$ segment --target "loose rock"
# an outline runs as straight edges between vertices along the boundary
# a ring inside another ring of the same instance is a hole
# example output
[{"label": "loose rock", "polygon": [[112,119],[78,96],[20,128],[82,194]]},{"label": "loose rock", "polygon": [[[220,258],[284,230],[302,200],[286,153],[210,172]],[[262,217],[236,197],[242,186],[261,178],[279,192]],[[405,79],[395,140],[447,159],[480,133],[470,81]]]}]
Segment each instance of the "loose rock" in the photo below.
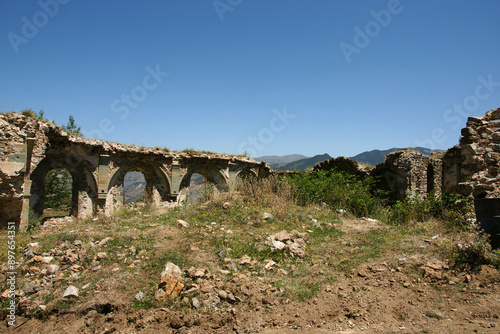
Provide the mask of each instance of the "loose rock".
[{"label": "loose rock", "polygon": [[79,290],[75,286],[71,285],[65,291],[62,298],[75,298],[79,296],[78,294]]}]

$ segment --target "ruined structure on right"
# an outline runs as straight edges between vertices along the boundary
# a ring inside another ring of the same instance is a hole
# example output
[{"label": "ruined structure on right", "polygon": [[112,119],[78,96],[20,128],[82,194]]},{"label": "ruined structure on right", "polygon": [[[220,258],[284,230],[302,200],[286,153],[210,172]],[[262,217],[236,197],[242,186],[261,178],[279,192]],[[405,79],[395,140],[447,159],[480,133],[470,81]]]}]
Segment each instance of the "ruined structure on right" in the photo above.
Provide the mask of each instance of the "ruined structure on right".
[{"label": "ruined structure on right", "polygon": [[[488,111],[483,117],[469,117],[465,128],[462,129],[459,144],[440,154],[436,154],[429,157],[410,149],[390,153],[383,162],[368,171],[362,166],[353,161],[347,165],[344,157],[334,158],[316,165],[314,170],[335,168],[339,171],[342,171],[357,175],[367,175],[376,177],[380,183],[380,188],[389,192],[392,200],[400,200],[408,196],[426,196],[430,194],[437,196],[449,193],[458,193],[474,199],[487,198],[500,198],[500,108]],[[356,164],[360,173],[353,173],[353,169]]]},{"label": "ruined structure on right", "polygon": [[500,197],[500,189],[499,185],[500,179],[499,169],[500,157],[500,108],[489,111],[482,117],[469,117],[466,128],[462,128],[460,144],[448,150],[443,159],[443,192],[456,192],[476,198],[491,198]]}]

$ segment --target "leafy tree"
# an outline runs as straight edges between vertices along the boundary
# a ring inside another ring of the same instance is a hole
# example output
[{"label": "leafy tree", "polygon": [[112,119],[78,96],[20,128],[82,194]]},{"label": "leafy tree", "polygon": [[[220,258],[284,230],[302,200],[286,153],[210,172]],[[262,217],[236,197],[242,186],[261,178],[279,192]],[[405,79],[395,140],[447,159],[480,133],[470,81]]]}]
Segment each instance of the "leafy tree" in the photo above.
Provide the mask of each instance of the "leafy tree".
[{"label": "leafy tree", "polygon": [[80,136],[82,135],[81,131],[81,127],[77,126],[77,125],[73,116],[71,114],[69,117],[69,120],[66,126],[63,125],[62,127],[63,129],[71,134],[75,135]]},{"label": "leafy tree", "polygon": [[52,170],[47,173],[45,180],[45,195],[44,208],[63,209],[71,209],[72,203],[72,185],[73,181],[70,172],[66,169],[62,168],[58,168]]}]

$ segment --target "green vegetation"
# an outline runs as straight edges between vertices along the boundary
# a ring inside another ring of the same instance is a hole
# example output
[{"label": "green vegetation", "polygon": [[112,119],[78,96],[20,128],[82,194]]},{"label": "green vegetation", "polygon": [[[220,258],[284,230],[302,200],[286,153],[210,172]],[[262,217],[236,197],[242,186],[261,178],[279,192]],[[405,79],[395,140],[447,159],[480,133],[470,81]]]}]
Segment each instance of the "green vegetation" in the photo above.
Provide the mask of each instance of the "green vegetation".
[{"label": "green vegetation", "polygon": [[63,130],[64,130],[73,135],[80,136],[82,136],[81,129],[81,127],[77,126],[73,116],[71,115],[69,115],[69,120],[67,124],[62,126]]},{"label": "green vegetation", "polygon": [[430,194],[426,198],[414,197],[408,197],[402,201],[398,201],[391,209],[387,217],[387,222],[394,225],[408,225],[426,221],[432,219],[438,219],[443,222],[443,226],[449,229],[461,229],[468,225],[466,220],[473,217],[473,209],[472,205],[468,199],[458,194],[446,194],[441,197]]},{"label": "green vegetation", "polygon": [[70,211],[72,204],[72,177],[70,173],[67,169],[61,168],[57,168],[48,172],[45,179],[45,194],[44,209],[57,209],[65,211]]},{"label": "green vegetation", "polygon": [[310,173],[302,173],[290,177],[290,182],[295,185],[297,202],[301,205],[326,203],[331,208],[335,210],[341,209],[346,210],[357,216],[378,216],[383,205],[383,194],[379,192],[374,195],[373,187],[374,181],[371,177],[365,180],[359,180],[354,176],[332,170],[328,171],[318,171]]},{"label": "green vegetation", "polygon": [[[73,135],[80,136],[84,136],[81,132],[81,127],[78,126],[73,116],[69,115],[68,123],[65,125],[61,126],[63,130],[68,132]],[[42,109],[37,113],[31,109],[25,109],[20,112],[21,114],[38,120],[42,122],[53,123],[51,124],[58,125],[54,122],[56,121],[51,121],[48,119],[44,118],[45,113]]]}]

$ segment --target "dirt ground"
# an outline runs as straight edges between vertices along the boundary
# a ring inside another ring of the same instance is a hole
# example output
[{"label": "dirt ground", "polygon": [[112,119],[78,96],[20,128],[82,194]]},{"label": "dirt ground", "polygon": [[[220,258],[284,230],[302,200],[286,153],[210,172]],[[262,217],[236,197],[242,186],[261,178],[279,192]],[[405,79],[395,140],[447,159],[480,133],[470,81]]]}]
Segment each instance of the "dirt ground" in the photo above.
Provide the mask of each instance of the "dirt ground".
[{"label": "dirt ground", "polygon": [[[223,281],[218,273],[207,275],[196,282],[206,294],[206,300],[216,299],[217,291],[232,291],[236,297],[231,300],[219,293],[218,304],[212,307],[188,308],[177,310],[169,308],[155,308],[147,310],[132,310],[116,290],[103,288],[101,292],[66,309],[60,309],[48,314],[16,317],[17,327],[8,327],[5,321],[0,324],[0,332],[5,333],[231,333],[261,333],[265,334],[282,333],[500,333],[500,297],[499,291],[500,273],[493,267],[483,266],[475,273],[454,272],[438,261],[423,258],[418,254],[402,258],[390,253],[390,257],[378,259],[372,263],[364,264],[339,278],[329,285],[322,285],[318,294],[307,301],[289,301],[280,291],[257,277],[242,274]],[[382,228],[372,221],[344,223],[341,227],[347,234],[354,231],[362,232]],[[134,277],[128,277],[122,284],[133,284]],[[321,270],[311,276],[324,275]],[[204,285],[210,288],[203,290]]]}]

